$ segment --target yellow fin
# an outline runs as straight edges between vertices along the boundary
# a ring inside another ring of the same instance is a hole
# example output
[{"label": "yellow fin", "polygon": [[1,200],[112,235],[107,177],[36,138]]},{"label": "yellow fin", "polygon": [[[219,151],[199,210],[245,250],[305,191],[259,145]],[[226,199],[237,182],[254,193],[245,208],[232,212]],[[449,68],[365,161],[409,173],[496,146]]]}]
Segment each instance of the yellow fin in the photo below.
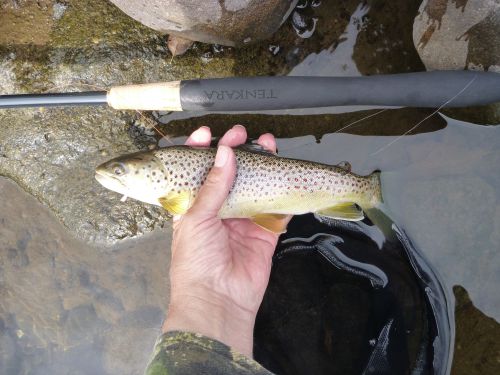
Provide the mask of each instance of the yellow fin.
[{"label": "yellow fin", "polygon": [[318,215],[336,219],[351,221],[358,221],[364,219],[364,214],[362,210],[355,204],[351,202],[347,202],[345,203],[341,203],[324,209],[317,212]]},{"label": "yellow fin", "polygon": [[288,223],[287,215],[277,214],[259,214],[252,217],[251,218],[252,221],[259,226],[271,232],[279,234],[286,232],[286,228]]},{"label": "yellow fin", "polygon": [[167,196],[159,198],[159,202],[170,214],[175,215],[181,215],[185,213],[189,209],[190,205],[190,201],[191,195],[189,191],[181,191],[180,193],[175,191],[176,192],[170,192]]}]

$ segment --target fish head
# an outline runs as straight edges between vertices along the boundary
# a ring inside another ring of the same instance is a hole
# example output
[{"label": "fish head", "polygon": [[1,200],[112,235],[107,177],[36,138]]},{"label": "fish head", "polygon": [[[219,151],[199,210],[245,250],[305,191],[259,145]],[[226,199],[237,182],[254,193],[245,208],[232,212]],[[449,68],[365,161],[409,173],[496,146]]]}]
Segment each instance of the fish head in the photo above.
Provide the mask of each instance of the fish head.
[{"label": "fish head", "polygon": [[95,177],[98,182],[106,188],[121,194],[125,197],[130,197],[145,202],[158,205],[158,199],[165,194],[167,184],[166,173],[160,160],[155,157],[153,153],[138,153],[119,157],[106,162],[100,165],[96,168]]}]

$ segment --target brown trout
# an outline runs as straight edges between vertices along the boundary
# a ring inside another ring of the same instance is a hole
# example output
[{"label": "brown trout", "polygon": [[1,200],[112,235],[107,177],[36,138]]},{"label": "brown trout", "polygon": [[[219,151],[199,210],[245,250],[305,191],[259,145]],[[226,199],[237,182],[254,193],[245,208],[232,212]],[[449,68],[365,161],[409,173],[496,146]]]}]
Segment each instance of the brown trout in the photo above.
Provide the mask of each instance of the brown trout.
[{"label": "brown trout", "polygon": [[[379,173],[375,172],[367,176],[359,176],[342,167],[280,157],[265,151],[257,146],[241,146],[234,149],[237,161],[237,175],[233,186],[219,214],[220,218],[250,218],[258,225],[277,233],[284,232],[285,216],[312,213],[327,217],[353,221],[362,220],[364,216],[362,209],[368,210],[382,203]],[[96,179],[105,187],[121,194],[150,204],[162,206],[172,214],[184,214],[192,204],[213,165],[216,152],[216,148],[197,148],[185,146],[173,146],[146,152],[142,152],[118,157],[99,166],[96,170]]]}]

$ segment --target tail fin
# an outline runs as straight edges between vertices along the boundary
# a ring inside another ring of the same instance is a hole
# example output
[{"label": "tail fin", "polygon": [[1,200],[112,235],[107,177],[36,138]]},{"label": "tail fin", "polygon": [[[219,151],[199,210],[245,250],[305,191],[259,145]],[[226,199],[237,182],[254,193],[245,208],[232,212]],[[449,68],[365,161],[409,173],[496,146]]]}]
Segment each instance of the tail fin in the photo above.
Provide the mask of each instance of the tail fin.
[{"label": "tail fin", "polygon": [[380,206],[383,202],[382,190],[381,185],[381,172],[379,171],[375,171],[370,175],[370,179],[371,189],[373,193],[370,201],[369,204],[372,207],[376,207]]},{"label": "tail fin", "polygon": [[383,234],[386,240],[392,240],[396,238],[395,233],[392,228],[393,223],[392,219],[388,216],[379,208],[372,208],[364,210],[365,214],[370,220]]},{"label": "tail fin", "polygon": [[384,207],[384,200],[382,194],[381,175],[381,171],[375,171],[370,175],[370,179],[372,195],[365,206],[362,206],[364,212],[376,227],[377,226],[384,235],[387,240],[395,239],[395,234],[392,228],[393,222],[387,214],[383,211]]}]

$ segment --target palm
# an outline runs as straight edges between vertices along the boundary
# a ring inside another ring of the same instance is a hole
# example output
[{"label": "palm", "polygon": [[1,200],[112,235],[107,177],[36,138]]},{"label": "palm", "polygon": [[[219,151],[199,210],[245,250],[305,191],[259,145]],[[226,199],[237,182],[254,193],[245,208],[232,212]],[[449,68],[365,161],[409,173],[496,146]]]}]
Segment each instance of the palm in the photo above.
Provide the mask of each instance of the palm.
[{"label": "palm", "polygon": [[[269,278],[271,262],[278,236],[259,227],[247,219],[231,219],[221,220],[217,218],[211,218],[196,224],[195,228],[176,223],[174,233],[174,242],[180,241],[172,248],[181,247],[185,249],[182,254],[173,253],[173,263],[177,265],[171,272],[175,278],[177,273],[186,281],[194,282],[199,285],[215,290],[224,298],[228,298],[247,311],[256,311],[262,299]],[[192,234],[187,237],[185,230]]]},{"label": "palm", "polygon": [[[224,285],[218,285],[227,296],[246,309],[254,309],[258,308],[268,282],[272,257],[278,240],[278,236],[259,227],[247,219],[231,219],[221,220],[217,218],[212,218],[206,222],[200,224],[195,232],[196,240],[191,236],[190,244],[199,243],[203,244],[203,248],[198,253],[196,264],[198,269],[204,276],[204,282],[211,283],[217,280]],[[233,147],[245,143],[247,136],[244,127],[233,127],[218,143]],[[192,134],[185,144],[192,146],[209,146],[211,139],[211,134],[209,128],[200,128],[197,132]],[[276,152],[276,143],[273,135],[267,134],[259,138],[258,143],[271,152]]]},{"label": "palm", "polygon": [[228,239],[228,249],[226,257],[226,266],[230,274],[232,281],[228,286],[234,295],[233,298],[242,298],[241,304],[255,299],[250,297],[256,297],[260,301],[263,297],[262,292],[264,291],[269,279],[271,261],[278,238],[276,234],[271,233],[257,226],[248,219],[230,219],[222,222]]}]

